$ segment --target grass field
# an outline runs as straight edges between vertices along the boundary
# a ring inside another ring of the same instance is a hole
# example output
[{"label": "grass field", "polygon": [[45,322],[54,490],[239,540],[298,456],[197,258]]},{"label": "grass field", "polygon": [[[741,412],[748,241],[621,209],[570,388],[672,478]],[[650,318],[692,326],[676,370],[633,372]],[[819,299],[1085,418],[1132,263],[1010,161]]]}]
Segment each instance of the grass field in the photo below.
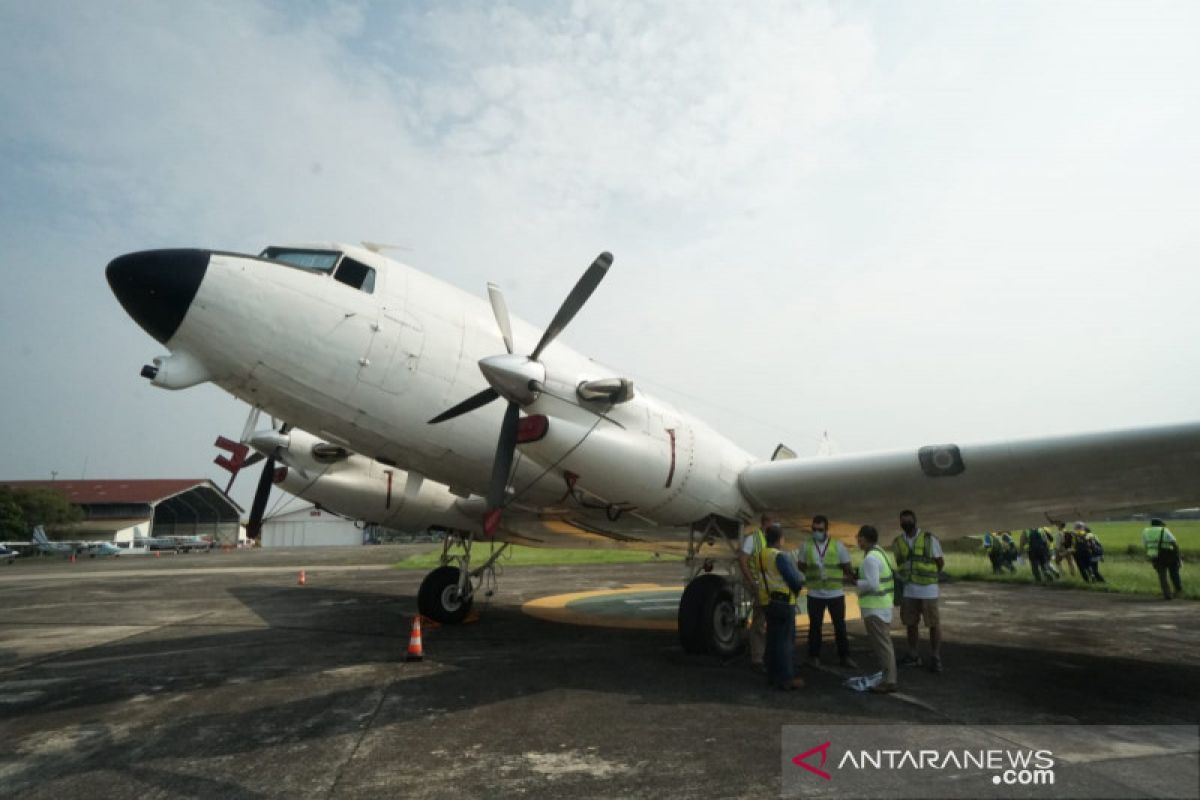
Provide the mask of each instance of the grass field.
[{"label": "grass field", "polygon": [[[566,549],[536,548],[512,544],[496,563],[502,566],[537,566],[636,563],[664,561],[681,561],[680,557],[672,555],[660,555],[644,551],[613,549]],[[396,563],[394,567],[400,569],[431,569],[439,565],[442,546],[438,545],[428,552],[412,555]],[[473,548],[472,563],[480,563],[490,555],[490,546],[477,544]]]}]

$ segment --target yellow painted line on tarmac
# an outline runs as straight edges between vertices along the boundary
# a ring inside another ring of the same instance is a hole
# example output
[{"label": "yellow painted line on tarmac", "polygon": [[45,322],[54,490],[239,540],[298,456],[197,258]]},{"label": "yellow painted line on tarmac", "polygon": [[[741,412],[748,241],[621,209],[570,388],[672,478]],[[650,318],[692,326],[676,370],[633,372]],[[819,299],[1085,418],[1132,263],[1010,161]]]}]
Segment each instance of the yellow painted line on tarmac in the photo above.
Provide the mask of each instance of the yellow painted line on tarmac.
[{"label": "yellow painted line on tarmac", "polygon": [[[653,619],[627,615],[589,612],[571,605],[583,601],[659,592],[669,595],[673,601],[684,589],[682,585],[627,584],[623,588],[592,590],[547,596],[529,601],[522,605],[522,612],[536,618],[559,623],[585,626],[629,629],[674,631],[678,627],[673,614],[670,619]],[[848,622],[862,617],[857,598],[853,593],[846,593],[846,618]],[[805,614],[797,613],[797,637],[807,632],[808,622]],[[833,635],[832,625],[827,620],[823,630],[828,637]],[[805,607],[803,598],[799,607],[802,611]]]},{"label": "yellow painted line on tarmac", "polygon": [[569,608],[568,604],[576,601],[635,594],[658,590],[682,593],[683,585],[667,586],[652,584],[631,584],[621,589],[593,590],[548,596],[526,602],[522,607],[523,612],[533,617],[559,623],[598,627],[649,630],[676,630],[676,620],[639,619],[627,616],[589,614]]}]

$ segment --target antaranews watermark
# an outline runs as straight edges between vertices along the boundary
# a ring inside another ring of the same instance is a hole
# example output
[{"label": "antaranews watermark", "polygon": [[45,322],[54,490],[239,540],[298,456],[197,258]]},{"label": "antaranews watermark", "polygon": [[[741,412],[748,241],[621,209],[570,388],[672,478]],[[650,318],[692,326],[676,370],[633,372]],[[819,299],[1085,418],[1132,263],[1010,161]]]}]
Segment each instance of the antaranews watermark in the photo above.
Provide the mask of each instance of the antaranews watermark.
[{"label": "antaranews watermark", "polygon": [[1120,799],[1134,797],[1200,799],[1200,726],[1114,726],[1068,725],[988,726],[839,725],[783,727],[781,761],[783,795],[793,797],[857,797],[890,800],[907,797],[931,800],[969,796],[975,800],[1016,797]]}]

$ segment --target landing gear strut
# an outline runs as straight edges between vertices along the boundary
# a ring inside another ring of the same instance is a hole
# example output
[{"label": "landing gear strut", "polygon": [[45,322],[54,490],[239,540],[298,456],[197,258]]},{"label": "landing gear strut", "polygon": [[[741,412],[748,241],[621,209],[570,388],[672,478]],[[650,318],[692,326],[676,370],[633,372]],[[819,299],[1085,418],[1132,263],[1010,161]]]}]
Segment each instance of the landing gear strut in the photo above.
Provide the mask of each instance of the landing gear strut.
[{"label": "landing gear strut", "polygon": [[[495,585],[495,562],[509,545],[505,543],[492,551],[481,566],[471,569],[472,534],[448,533],[443,541],[443,548],[440,560],[440,566],[431,571],[422,582],[418,592],[418,609],[421,614],[443,624],[460,624],[471,610],[477,590],[486,584],[485,594],[490,597]],[[462,552],[454,552],[455,545],[460,547]]]},{"label": "landing gear strut", "polygon": [[[733,521],[710,517],[691,528],[686,563],[690,578],[680,601],[677,622],[680,639],[685,652],[710,654],[725,658],[735,656],[744,646],[744,629],[752,608],[751,597],[735,567],[741,525]],[[718,540],[726,542],[729,555],[700,558],[699,551],[706,545],[720,547]],[[715,571],[719,563],[723,568],[723,573]]]}]

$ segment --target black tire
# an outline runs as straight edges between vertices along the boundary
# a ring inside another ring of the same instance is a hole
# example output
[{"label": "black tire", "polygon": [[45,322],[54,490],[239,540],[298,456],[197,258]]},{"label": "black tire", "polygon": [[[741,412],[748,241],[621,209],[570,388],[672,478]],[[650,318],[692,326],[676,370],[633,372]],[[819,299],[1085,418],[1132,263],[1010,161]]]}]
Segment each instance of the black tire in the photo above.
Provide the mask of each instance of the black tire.
[{"label": "black tire", "polygon": [[705,574],[697,577],[688,584],[680,600],[678,615],[678,629],[682,646],[687,653],[705,653],[727,658],[736,655],[744,645],[743,631],[738,624],[738,616],[733,592],[724,576]]},{"label": "black tire", "polygon": [[441,566],[430,572],[422,582],[418,594],[418,610],[422,615],[444,624],[454,624],[462,622],[469,612],[473,603],[473,596],[462,598],[458,597],[457,590],[460,572],[459,568],[450,566]]}]

